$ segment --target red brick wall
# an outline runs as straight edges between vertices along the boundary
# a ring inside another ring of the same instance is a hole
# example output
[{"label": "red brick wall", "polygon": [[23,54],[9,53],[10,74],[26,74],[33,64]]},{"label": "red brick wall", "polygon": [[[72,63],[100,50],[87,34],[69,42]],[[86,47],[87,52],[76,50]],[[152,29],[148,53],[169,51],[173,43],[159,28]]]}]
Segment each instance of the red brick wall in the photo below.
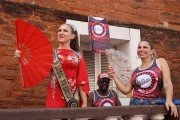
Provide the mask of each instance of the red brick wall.
[{"label": "red brick wall", "polygon": [[32,107],[45,107],[46,89],[47,83],[49,80],[48,78],[41,84],[32,89],[25,89],[22,87],[20,73],[18,63],[13,57],[14,50],[18,49],[17,48],[16,44],[15,27],[14,25],[15,19],[23,19],[30,22],[35,25],[39,27],[43,32],[45,32],[51,42],[52,42],[53,46],[55,46],[56,41],[56,32],[58,28],[58,26],[65,20],[51,14],[51,11],[45,10],[38,8],[26,5],[20,6],[17,4],[12,4],[8,2],[4,2],[0,4],[0,38],[0,92],[0,108],[11,108]]},{"label": "red brick wall", "polygon": [[[163,1],[158,3],[151,6],[147,7],[148,11],[151,8],[161,13],[163,11],[171,17],[167,19],[169,23],[172,23],[169,28],[163,28],[162,21],[166,19],[155,18],[149,19],[148,14],[140,15],[141,12],[146,11],[145,7],[148,2],[141,0],[135,0],[131,3],[129,0],[118,3],[115,0],[111,2],[110,0],[105,3],[101,0],[97,3],[92,1],[88,2],[83,0],[83,3],[79,3],[80,0],[74,1],[62,0],[58,4],[58,1],[56,0],[49,2],[42,0],[36,0],[35,5],[32,4],[32,0],[26,0],[27,3],[25,4],[21,3],[7,2],[0,2],[0,87],[0,108],[16,108],[45,107],[46,89],[46,85],[49,80],[48,78],[41,84],[32,89],[24,89],[21,84],[20,72],[19,69],[18,62],[14,60],[13,55],[14,51],[16,48],[16,38],[15,33],[14,20],[18,18],[26,20],[34,24],[40,28],[44,32],[45,32],[51,42],[52,42],[53,46],[56,46],[56,32],[59,25],[67,18],[75,19],[82,21],[87,21],[87,15],[91,15],[100,16],[105,18],[109,18],[109,23],[114,25],[121,26],[137,28],[141,29],[141,38],[151,40],[155,45],[158,56],[167,58],[171,71],[172,75],[172,79],[175,87],[175,93],[176,97],[180,98],[177,93],[180,91],[180,51],[180,44],[179,19],[179,11],[177,11],[176,5],[172,8],[172,4],[177,4],[179,4],[175,1],[171,3]],[[88,10],[93,7],[95,9]],[[172,17],[176,15],[177,18]],[[25,0],[17,0],[20,1],[25,1]],[[168,10],[165,9],[167,6]],[[140,9],[145,8],[141,11]],[[102,11],[103,9],[107,12]],[[90,5],[92,7],[87,7]]]},{"label": "red brick wall", "polygon": [[89,15],[102,17],[110,20],[114,20],[122,23],[135,24],[139,24],[148,26],[159,27],[164,27],[164,22],[168,22],[169,26],[168,29],[180,30],[180,25],[179,27],[180,21],[180,2],[177,0],[52,0],[54,1],[48,0],[11,0],[9,1],[25,2],[29,4],[32,4],[55,9],[73,13],[83,15],[89,16]]}]

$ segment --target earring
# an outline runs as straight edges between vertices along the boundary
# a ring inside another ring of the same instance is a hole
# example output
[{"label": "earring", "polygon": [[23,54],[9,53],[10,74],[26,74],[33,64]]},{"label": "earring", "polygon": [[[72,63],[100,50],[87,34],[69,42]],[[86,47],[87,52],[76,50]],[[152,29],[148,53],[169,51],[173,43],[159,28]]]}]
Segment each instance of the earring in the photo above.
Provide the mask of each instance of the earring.
[{"label": "earring", "polygon": [[151,59],[154,59],[154,55],[152,53],[151,55]]}]

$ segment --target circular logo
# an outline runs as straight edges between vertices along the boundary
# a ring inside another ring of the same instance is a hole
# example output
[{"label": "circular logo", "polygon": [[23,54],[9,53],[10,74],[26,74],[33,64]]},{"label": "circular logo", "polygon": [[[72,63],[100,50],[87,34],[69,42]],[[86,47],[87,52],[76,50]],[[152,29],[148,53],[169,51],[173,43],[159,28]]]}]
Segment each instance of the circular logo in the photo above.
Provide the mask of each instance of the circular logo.
[{"label": "circular logo", "polygon": [[147,88],[151,86],[152,81],[151,76],[144,74],[139,76],[138,75],[136,83],[142,88]]},{"label": "circular logo", "polygon": [[92,26],[92,33],[97,37],[103,37],[106,33],[107,30],[105,25],[99,22],[95,22],[97,23],[93,23]]},{"label": "circular logo", "polygon": [[79,107],[79,101],[77,99],[73,98],[71,98],[68,102],[68,107],[73,107],[71,108]]},{"label": "circular logo", "polygon": [[151,93],[156,89],[158,82],[158,76],[154,71],[150,70],[145,70],[147,71],[140,72],[135,75],[132,79],[134,80],[134,79],[136,80],[136,84],[139,86],[140,86],[138,90],[140,93],[147,94]]},{"label": "circular logo", "polygon": [[112,102],[114,101],[109,98],[105,98],[101,100],[100,101],[98,106],[108,107],[111,106],[115,106],[114,102]]},{"label": "circular logo", "polygon": [[97,24],[97,25],[94,26],[94,32],[97,34],[102,34],[103,33],[103,29],[102,26]]}]

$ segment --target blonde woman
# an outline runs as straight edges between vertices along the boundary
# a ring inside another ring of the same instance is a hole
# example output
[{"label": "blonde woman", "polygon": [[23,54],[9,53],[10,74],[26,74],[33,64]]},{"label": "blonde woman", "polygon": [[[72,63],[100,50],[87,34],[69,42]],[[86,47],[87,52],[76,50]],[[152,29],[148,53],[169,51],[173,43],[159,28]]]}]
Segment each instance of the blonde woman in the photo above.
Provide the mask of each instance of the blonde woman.
[{"label": "blonde woman", "polygon": [[[138,56],[141,60],[141,66],[137,67],[132,74],[131,78],[125,85],[121,83],[114,70],[113,67],[109,66],[108,71],[109,74],[111,75],[115,82],[118,88],[122,93],[127,94],[131,92],[132,90],[132,97],[130,101],[130,105],[149,105],[156,104],[157,102],[162,100],[160,97],[160,92],[163,87],[166,95],[166,100],[165,104],[167,111],[171,110],[171,115],[175,117],[178,117],[178,113],[176,107],[172,101],[173,97],[173,87],[170,75],[170,72],[169,67],[166,60],[162,58],[155,59],[154,53],[154,49],[152,45],[149,41],[141,41],[138,45],[137,54]],[[165,117],[162,115],[154,115],[156,116],[151,116],[151,119],[162,119]],[[137,118],[138,120],[143,119],[138,116],[135,117],[131,119],[133,119]]]}]

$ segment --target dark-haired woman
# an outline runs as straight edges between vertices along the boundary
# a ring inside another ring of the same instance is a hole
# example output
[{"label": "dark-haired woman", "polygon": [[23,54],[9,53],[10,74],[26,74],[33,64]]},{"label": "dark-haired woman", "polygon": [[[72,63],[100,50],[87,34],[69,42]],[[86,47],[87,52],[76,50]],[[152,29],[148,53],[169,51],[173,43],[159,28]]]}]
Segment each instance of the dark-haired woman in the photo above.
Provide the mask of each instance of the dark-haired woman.
[{"label": "dark-haired woman", "polygon": [[[58,57],[61,63],[66,77],[70,86],[73,95],[78,94],[82,101],[81,106],[82,107],[87,107],[87,96],[89,92],[89,87],[88,76],[87,74],[85,61],[83,56],[78,52],[79,50],[79,46],[77,32],[70,24],[62,24],[59,28],[58,33],[57,40],[58,38],[59,45],[56,51],[57,51]],[[52,72],[52,78],[50,82],[49,83],[47,91],[47,97],[46,106],[49,108],[62,108],[67,107],[67,103],[63,95],[61,90],[57,79],[55,75]]]},{"label": "dark-haired woman", "polygon": [[[67,80],[70,87],[70,90],[73,96],[77,96],[81,99],[81,103],[80,106],[83,107],[87,107],[87,98],[89,91],[89,83],[88,78],[85,61],[84,58],[79,51],[79,46],[77,32],[72,26],[73,25],[67,24],[65,23],[60,26],[58,30],[57,41],[58,39],[59,44],[58,48],[54,51],[56,51],[56,55],[55,55],[61,64],[65,75]],[[54,71],[55,70],[52,70],[51,77],[51,79],[48,85],[47,90],[47,94],[46,107],[49,108],[66,108],[68,105],[67,100],[66,100],[62,91],[56,75]],[[20,55],[20,51],[16,50],[15,53],[15,57],[17,58],[21,57]]]}]

